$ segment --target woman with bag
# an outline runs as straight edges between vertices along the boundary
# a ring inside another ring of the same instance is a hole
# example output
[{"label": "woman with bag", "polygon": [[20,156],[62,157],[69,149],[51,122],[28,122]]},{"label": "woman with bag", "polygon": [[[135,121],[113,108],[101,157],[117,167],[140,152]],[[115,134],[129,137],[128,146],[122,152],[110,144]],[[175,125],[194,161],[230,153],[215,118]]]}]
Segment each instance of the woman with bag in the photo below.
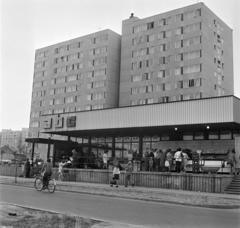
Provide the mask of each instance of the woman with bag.
[{"label": "woman with bag", "polygon": [[118,187],[118,183],[116,182],[119,180],[120,172],[121,174],[120,169],[120,165],[118,164],[116,165],[115,166],[115,167],[113,171],[113,179],[110,184],[111,187],[113,187],[113,185],[117,185],[115,186]]}]

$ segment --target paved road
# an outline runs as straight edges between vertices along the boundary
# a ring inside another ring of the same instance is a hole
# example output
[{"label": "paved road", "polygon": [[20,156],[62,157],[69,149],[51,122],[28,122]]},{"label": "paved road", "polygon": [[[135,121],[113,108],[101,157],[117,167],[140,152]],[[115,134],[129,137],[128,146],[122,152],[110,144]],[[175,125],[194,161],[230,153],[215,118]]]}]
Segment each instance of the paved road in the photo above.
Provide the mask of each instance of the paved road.
[{"label": "paved road", "polygon": [[149,227],[185,227],[199,227],[234,228],[239,227],[240,221],[240,210],[236,210],[211,209],[194,207],[160,203],[148,202],[122,199],[118,198],[98,196],[84,194],[61,192],[56,191],[53,195],[47,192],[38,192],[32,188],[20,187],[14,186],[0,185],[1,194],[0,197],[1,201],[6,202],[43,209],[66,213],[74,214],[79,216],[88,217],[104,220],[139,225]]}]

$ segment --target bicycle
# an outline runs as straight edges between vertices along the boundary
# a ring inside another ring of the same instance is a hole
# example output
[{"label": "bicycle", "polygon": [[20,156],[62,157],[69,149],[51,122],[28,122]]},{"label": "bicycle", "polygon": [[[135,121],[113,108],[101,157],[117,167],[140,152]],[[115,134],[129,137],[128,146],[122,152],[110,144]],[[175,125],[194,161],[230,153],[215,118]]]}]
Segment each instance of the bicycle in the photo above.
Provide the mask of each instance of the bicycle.
[{"label": "bicycle", "polygon": [[[48,177],[47,180],[47,188],[50,193],[53,193],[55,191],[56,187],[56,183],[55,179],[54,179],[50,177]],[[40,177],[36,177],[35,182],[34,184],[37,191],[40,191],[44,190],[43,187],[43,176],[41,173]]]}]

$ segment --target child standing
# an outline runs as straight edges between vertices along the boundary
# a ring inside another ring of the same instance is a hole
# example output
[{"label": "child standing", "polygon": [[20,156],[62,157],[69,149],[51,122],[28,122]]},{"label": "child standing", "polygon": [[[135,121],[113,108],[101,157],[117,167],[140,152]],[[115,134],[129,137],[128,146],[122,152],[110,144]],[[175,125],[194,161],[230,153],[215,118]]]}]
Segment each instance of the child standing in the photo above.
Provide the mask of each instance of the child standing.
[{"label": "child standing", "polygon": [[117,188],[118,186],[117,180],[118,181],[119,180],[120,172],[120,168],[119,164],[117,164],[114,169],[113,172],[113,183],[112,181],[110,185],[112,188],[114,183],[115,184]]}]

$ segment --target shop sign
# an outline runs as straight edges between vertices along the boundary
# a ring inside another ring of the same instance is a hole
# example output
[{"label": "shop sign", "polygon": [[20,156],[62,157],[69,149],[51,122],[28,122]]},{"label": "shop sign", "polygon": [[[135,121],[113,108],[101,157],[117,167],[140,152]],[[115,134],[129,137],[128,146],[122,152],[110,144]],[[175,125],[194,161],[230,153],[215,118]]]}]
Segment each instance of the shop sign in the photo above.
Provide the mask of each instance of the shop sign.
[{"label": "shop sign", "polygon": [[[67,117],[58,117],[54,119],[55,118],[49,118],[45,120],[44,121],[44,129],[51,129],[54,124],[55,128],[63,128],[64,126],[64,122],[66,123],[66,127],[68,128],[71,127],[75,127],[76,125],[76,116],[71,116]],[[66,121],[63,120],[66,119]]]}]

